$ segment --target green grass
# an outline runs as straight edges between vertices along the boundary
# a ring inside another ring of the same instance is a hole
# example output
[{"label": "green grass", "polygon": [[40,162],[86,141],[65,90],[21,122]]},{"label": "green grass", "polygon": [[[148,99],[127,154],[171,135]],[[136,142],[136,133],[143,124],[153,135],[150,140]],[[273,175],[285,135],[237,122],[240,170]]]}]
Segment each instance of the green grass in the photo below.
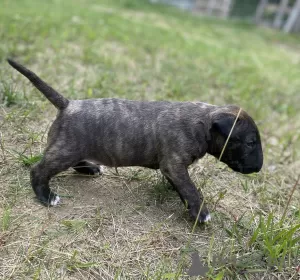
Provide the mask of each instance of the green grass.
[{"label": "green grass", "polygon": [[[299,35],[288,35],[240,21],[226,21],[191,15],[163,5],[152,5],[143,0],[64,0],[2,0],[0,14],[0,279],[187,279],[191,251],[198,251],[209,271],[207,275],[208,279],[298,279],[296,267],[300,262],[299,250],[300,198],[299,185],[295,186],[300,166],[300,100]],[[50,184],[64,199],[59,207],[46,209],[36,202],[29,181],[29,167],[40,159],[46,144],[48,129],[57,111],[29,82],[6,63],[6,57],[11,57],[35,71],[52,86],[69,98],[117,97],[140,100],[198,100],[218,105],[233,103],[242,107],[255,119],[261,132],[265,158],[263,170],[258,174],[245,176],[235,173],[209,157],[204,158],[190,169],[191,176],[198,187],[202,189],[213,217],[212,224],[194,228],[177,195],[156,172],[140,168],[107,169],[101,178],[75,175],[71,170],[58,175]]]},{"label": "green grass", "polygon": [[[282,227],[281,223],[276,222],[276,217],[275,219],[272,212],[266,218],[259,216],[259,224],[255,229],[251,238],[249,242],[249,247],[262,252],[263,257],[269,266],[276,266],[281,271],[285,263],[286,258],[290,261],[296,258],[299,253],[299,245],[300,237],[295,235],[296,232],[299,231],[300,225],[290,225],[286,227]],[[291,267],[292,263],[288,262],[288,266]]]}]

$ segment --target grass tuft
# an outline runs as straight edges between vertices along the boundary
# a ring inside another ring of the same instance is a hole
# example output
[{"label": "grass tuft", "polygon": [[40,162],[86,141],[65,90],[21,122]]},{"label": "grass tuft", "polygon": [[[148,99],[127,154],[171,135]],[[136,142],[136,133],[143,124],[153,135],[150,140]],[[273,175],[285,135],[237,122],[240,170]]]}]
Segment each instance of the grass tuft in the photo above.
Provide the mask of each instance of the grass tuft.
[{"label": "grass tuft", "polygon": [[14,84],[10,81],[11,82],[4,81],[0,82],[0,104],[2,104],[5,106],[10,107],[10,106],[18,104],[21,98],[20,99],[20,95],[16,90]]},{"label": "grass tuft", "polygon": [[8,230],[11,222],[11,208],[5,208],[2,215],[1,220],[1,231],[5,232],[6,231]]}]

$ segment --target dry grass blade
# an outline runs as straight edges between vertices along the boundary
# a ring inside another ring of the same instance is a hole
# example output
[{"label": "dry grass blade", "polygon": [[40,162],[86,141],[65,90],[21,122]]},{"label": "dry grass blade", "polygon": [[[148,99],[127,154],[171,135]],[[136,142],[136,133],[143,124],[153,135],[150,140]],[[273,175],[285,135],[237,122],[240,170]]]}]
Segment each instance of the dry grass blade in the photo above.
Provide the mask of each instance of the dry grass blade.
[{"label": "dry grass blade", "polygon": [[238,119],[240,114],[242,110],[242,108],[240,108],[233,124],[228,136],[224,145],[222,149],[221,153],[219,157],[219,161],[221,161],[221,159],[225,150],[231,135]]}]

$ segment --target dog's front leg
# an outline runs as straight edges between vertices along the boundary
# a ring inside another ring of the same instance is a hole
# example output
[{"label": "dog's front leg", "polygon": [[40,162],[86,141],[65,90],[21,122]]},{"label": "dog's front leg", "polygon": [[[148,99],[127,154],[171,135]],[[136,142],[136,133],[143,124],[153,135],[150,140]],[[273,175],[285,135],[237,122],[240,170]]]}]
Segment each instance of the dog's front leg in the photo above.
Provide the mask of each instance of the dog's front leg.
[{"label": "dog's front leg", "polygon": [[188,206],[189,212],[193,219],[197,218],[199,211],[200,213],[198,219],[199,222],[202,223],[209,221],[211,218],[208,210],[203,200],[203,196],[201,190],[198,191],[191,179],[188,173],[187,167],[183,165],[173,164],[167,164],[169,163],[161,165],[160,169],[163,174],[172,185],[178,193],[182,201]]}]

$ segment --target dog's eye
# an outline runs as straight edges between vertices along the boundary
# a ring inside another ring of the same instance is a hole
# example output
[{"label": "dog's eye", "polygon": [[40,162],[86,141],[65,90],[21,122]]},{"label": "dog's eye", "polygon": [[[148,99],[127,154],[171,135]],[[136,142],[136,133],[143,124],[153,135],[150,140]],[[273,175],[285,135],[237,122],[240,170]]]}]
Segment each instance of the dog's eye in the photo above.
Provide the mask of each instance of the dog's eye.
[{"label": "dog's eye", "polygon": [[246,145],[249,147],[253,147],[255,145],[255,141],[251,140],[253,141],[250,141],[246,142]]}]

